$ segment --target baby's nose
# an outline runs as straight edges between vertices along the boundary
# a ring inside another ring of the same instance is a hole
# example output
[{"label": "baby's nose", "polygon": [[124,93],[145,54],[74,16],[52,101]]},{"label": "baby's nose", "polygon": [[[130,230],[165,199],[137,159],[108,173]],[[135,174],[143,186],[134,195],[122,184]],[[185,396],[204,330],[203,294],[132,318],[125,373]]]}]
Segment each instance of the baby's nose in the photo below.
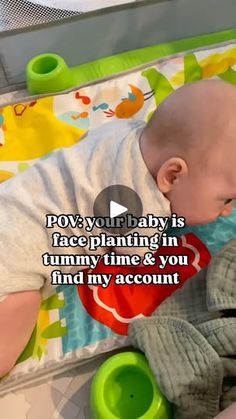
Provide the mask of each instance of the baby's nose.
[{"label": "baby's nose", "polygon": [[233,203],[231,202],[227,204],[226,204],[223,209],[220,215],[223,217],[227,217],[231,215],[233,208]]}]

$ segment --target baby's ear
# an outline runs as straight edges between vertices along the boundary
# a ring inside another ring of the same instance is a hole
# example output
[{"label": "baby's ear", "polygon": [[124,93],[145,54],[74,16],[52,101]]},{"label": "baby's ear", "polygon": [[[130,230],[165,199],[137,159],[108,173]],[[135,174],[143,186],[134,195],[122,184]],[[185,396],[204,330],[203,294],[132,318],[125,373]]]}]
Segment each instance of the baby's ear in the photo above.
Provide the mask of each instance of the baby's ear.
[{"label": "baby's ear", "polygon": [[162,193],[167,193],[171,191],[174,185],[175,184],[179,182],[183,177],[187,175],[188,171],[188,167],[185,161],[181,158],[177,157],[173,157],[165,161],[160,168],[157,175],[157,185],[159,189]]}]

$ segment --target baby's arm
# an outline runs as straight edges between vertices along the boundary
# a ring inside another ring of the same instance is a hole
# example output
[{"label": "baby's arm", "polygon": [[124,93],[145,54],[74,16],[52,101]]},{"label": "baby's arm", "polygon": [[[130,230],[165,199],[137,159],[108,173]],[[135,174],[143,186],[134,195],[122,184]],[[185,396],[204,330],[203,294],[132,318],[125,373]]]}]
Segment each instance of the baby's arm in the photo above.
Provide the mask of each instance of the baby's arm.
[{"label": "baby's arm", "polygon": [[0,377],[2,377],[8,373],[14,366],[18,358],[29,340],[37,320],[37,318],[39,311],[41,299],[40,291],[28,291],[9,294],[0,304]]}]

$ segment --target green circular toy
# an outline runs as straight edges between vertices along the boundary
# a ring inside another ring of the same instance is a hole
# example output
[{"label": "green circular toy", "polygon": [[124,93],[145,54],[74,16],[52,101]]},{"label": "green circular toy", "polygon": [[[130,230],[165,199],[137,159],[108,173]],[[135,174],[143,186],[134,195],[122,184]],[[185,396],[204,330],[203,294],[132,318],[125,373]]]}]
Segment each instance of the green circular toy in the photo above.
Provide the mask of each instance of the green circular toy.
[{"label": "green circular toy", "polygon": [[93,379],[91,387],[90,400],[91,413],[93,419],[172,419],[172,409],[171,405],[159,389],[155,381],[155,379],[146,359],[142,354],[134,352],[124,352],[113,356],[102,364]]},{"label": "green circular toy", "polygon": [[66,89],[73,86],[73,77],[70,70],[65,62],[63,58],[56,54],[42,54],[35,57],[27,64],[26,71],[26,75],[27,87],[28,91],[32,94],[53,93]]},{"label": "green circular toy", "polygon": [[150,61],[156,57],[156,47],[150,47],[118,54],[113,56],[101,58],[94,61],[83,63],[74,67],[69,67],[61,56],[53,53],[45,53],[36,56],[29,61],[26,67],[26,78],[27,88],[30,94],[45,94],[61,92],[61,91],[72,88],[116,74],[137,67],[146,62]]}]

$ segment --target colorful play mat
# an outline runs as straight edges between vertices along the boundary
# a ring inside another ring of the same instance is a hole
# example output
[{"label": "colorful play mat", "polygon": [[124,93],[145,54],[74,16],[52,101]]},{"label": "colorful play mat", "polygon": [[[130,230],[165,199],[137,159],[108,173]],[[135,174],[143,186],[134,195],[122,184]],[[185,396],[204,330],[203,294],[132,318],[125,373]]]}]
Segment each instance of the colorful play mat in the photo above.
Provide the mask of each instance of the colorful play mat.
[{"label": "colorful play mat", "polygon": [[[225,33],[202,37],[151,48],[139,53],[145,57],[138,67],[131,69],[131,59],[133,52],[123,55],[117,70],[120,74],[112,75],[111,67],[102,76],[104,80],[89,85],[77,88],[65,93],[41,98],[35,98],[10,105],[0,109],[0,181],[3,182],[29,168],[39,159],[43,159],[51,153],[61,147],[68,147],[78,142],[87,131],[115,119],[128,119],[133,118],[147,121],[155,109],[166,97],[183,84],[203,79],[219,78],[236,84],[236,44],[234,40],[235,30]],[[129,323],[135,318],[150,315],[161,302],[178,287],[163,285],[153,286],[117,286],[113,284],[106,289],[98,286],[61,286],[52,289],[44,296],[37,324],[29,342],[13,371],[0,381],[0,389],[2,393],[19,385],[49,374],[64,370],[78,362],[128,344],[127,332]],[[236,210],[230,217],[211,224],[181,231],[178,251],[188,253],[190,263],[189,267],[180,267],[181,285],[209,263],[211,256],[236,234]],[[149,50],[149,63],[145,58]]]}]

